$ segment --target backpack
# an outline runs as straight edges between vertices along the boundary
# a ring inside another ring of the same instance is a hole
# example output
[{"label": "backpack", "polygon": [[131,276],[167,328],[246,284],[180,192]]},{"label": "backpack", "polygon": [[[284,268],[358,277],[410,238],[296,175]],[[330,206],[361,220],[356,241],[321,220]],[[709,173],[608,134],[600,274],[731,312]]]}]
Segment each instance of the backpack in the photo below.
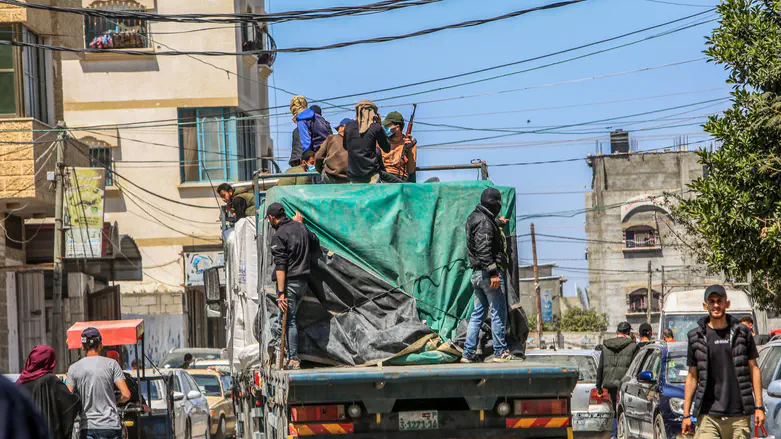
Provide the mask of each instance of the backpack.
[{"label": "backpack", "polygon": [[333,133],[330,123],[319,114],[315,114],[314,118],[307,121],[308,128],[311,134],[311,146],[313,151],[317,151],[322,143],[326,140],[327,137]]}]

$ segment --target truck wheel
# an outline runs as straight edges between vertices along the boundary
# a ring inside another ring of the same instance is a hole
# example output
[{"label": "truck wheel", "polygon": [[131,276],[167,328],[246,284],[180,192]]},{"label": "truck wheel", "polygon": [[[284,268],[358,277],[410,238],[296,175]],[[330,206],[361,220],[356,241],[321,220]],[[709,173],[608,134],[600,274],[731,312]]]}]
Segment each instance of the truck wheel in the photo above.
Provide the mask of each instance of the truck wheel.
[{"label": "truck wheel", "polygon": [[659,414],[656,415],[654,426],[654,439],[666,439],[666,432],[663,417]]},{"label": "truck wheel", "polygon": [[617,423],[617,435],[618,439],[630,439],[628,428],[626,417],[622,411],[619,416]]}]

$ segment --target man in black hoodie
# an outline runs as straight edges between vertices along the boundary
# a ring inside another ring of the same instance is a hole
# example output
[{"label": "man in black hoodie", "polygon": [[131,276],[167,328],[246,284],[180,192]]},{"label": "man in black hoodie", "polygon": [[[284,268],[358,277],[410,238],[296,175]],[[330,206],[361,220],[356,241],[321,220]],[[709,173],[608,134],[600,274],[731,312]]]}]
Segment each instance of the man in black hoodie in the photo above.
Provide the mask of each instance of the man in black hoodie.
[{"label": "man in black hoodie", "polygon": [[509,266],[509,260],[506,253],[506,240],[501,229],[508,221],[500,215],[502,204],[501,194],[496,188],[488,188],[483,191],[480,202],[467,220],[466,227],[467,250],[470,266],[473,270],[471,281],[474,292],[474,309],[468,325],[467,336],[461,362],[472,363],[475,359],[479,331],[489,307],[491,311],[491,328],[494,354],[486,362],[503,362],[519,360],[509,352],[505,338],[507,314],[507,300],[505,286],[505,271]]},{"label": "man in black hoodie", "polygon": [[726,312],[730,305],[725,288],[720,285],[712,285],[706,288],[704,295],[704,306],[709,315],[699,320],[698,325],[688,333],[688,346],[687,363],[689,370],[685,386],[682,429],[684,435],[691,433],[694,417],[697,421],[697,439],[748,439],[753,435],[750,428],[752,414],[757,428],[763,427],[765,414],[762,402],[763,394],[760,369],[757,364],[758,352],[751,330]]},{"label": "man in black hoodie", "polygon": [[310,261],[311,253],[319,247],[319,240],[303,223],[303,218],[298,212],[292,220],[287,217],[283,206],[279,203],[273,203],[265,210],[268,220],[275,232],[270,245],[271,252],[275,266],[274,273],[277,285],[277,305],[283,312],[287,311],[286,340],[288,359],[286,369],[300,369],[297,345],[297,322],[296,315],[298,306],[308,290],[308,281],[311,265]]},{"label": "man in black hoodie", "polygon": [[[597,376],[596,387],[601,394],[602,390],[606,389],[612,400],[614,407],[617,401],[617,392],[622,380],[630,366],[638,350],[638,346],[631,337],[632,326],[627,322],[620,322],[617,328],[616,337],[605,340],[603,344],[598,347],[601,353],[597,371]],[[617,425],[614,419],[611,439],[617,436]]]}]

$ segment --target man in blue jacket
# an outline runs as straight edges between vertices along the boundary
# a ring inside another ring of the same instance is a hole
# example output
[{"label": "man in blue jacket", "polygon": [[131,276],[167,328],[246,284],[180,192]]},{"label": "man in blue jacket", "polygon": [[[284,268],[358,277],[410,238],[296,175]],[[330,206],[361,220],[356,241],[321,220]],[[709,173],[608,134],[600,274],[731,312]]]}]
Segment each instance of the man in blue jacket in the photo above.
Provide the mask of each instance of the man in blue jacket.
[{"label": "man in blue jacket", "polygon": [[296,128],[293,132],[292,137],[292,142],[291,155],[289,163],[291,167],[300,165],[301,157],[304,151],[311,149],[315,153],[328,136],[332,134],[332,129],[329,122],[322,117],[322,111],[319,106],[314,105],[307,109],[308,103],[304,97],[299,95],[292,98],[290,108]]}]

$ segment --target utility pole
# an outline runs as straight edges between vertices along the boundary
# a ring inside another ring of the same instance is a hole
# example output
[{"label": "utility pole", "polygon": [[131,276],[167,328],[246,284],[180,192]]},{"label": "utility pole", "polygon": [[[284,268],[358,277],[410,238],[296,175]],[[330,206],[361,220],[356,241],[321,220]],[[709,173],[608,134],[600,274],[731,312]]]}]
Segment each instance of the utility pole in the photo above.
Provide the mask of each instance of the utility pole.
[{"label": "utility pole", "polygon": [[539,277],[535,230],[533,222],[530,227],[531,229],[531,237],[533,257],[533,268],[536,303],[536,316],[537,324],[538,346],[540,349],[544,349],[543,342],[543,326],[541,304],[541,294],[540,290]]},{"label": "utility pole", "polygon": [[661,312],[664,306],[665,294],[665,268],[663,264],[661,267],[661,283],[660,298],[660,302],[659,306]]},{"label": "utility pole", "polygon": [[64,141],[65,133],[63,132],[58,136],[56,147],[55,180],[56,187],[55,196],[55,218],[54,251],[53,292],[52,332],[53,338],[52,343],[56,353],[62,359],[58,363],[58,368],[60,372],[64,371],[63,367],[68,363],[65,359],[67,352],[64,341],[65,335],[62,298],[63,276],[63,243],[64,239],[63,228],[64,177]]},{"label": "utility pole", "polygon": [[648,263],[648,275],[647,298],[647,321],[650,325],[652,316],[652,300],[653,296],[652,291],[652,264],[650,260]]}]

